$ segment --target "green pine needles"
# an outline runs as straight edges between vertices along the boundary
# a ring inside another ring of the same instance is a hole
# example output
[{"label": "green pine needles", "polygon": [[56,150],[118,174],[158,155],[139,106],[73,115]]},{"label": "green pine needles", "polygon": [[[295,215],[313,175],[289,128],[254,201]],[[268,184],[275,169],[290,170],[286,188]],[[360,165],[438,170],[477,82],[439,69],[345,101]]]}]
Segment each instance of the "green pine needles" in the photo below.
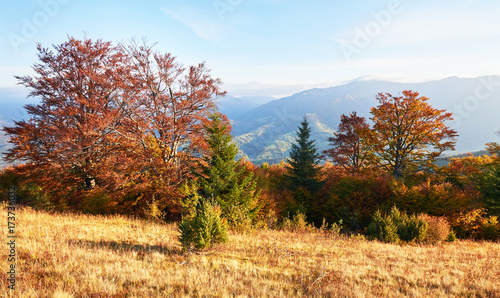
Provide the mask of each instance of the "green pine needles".
[{"label": "green pine needles", "polygon": [[230,132],[231,128],[227,119],[219,113],[215,113],[210,118],[211,122],[205,127],[207,133],[206,138],[209,145],[210,154],[204,157],[206,163],[200,176],[196,182],[185,184],[182,191],[185,195],[182,204],[187,216],[179,225],[181,233],[179,239],[184,248],[205,249],[217,243],[223,243],[227,241],[227,226],[238,229],[247,229],[251,227],[252,222],[260,208],[258,201],[259,194],[256,188],[256,182],[252,174],[243,163],[234,161],[239,148],[233,141]]},{"label": "green pine needles", "polygon": [[414,215],[410,216],[403,212],[401,212],[394,206],[387,216],[383,216],[379,210],[377,210],[372,219],[371,223],[367,228],[367,235],[378,240],[389,243],[412,242],[412,241],[421,242],[426,238],[428,229],[428,223]]},{"label": "green pine needles", "polygon": [[220,218],[220,208],[208,200],[199,202],[194,216],[183,219],[179,225],[180,233],[179,239],[184,249],[190,249],[193,247],[198,250],[205,249],[219,243],[224,243],[228,241],[227,224]]},{"label": "green pine needles", "polygon": [[288,208],[288,211],[292,213],[301,212],[309,215],[311,208],[313,195],[321,188],[322,184],[318,179],[318,169],[317,165],[319,161],[319,155],[314,140],[311,140],[311,129],[305,116],[298,129],[296,140],[292,145],[288,161],[285,177],[289,189],[293,191],[294,201]]},{"label": "green pine needles", "polygon": [[298,129],[296,140],[292,145],[288,162],[288,172],[287,177],[290,187],[294,190],[301,187],[313,193],[319,188],[320,184],[317,178],[318,170],[317,166],[319,155],[314,140],[311,140],[311,129],[307,120],[305,116]]},{"label": "green pine needles", "polygon": [[209,144],[211,153],[205,160],[207,164],[203,172],[203,176],[199,181],[200,193],[203,198],[213,198],[221,209],[222,217],[226,218],[230,226],[238,228],[244,228],[250,226],[260,208],[257,200],[259,194],[256,190],[256,182],[251,172],[247,170],[245,165],[236,161],[235,158],[238,151],[238,147],[233,141],[230,132],[231,128],[229,123],[225,117],[219,113],[215,113],[210,118],[212,121],[206,126],[207,134],[207,140]]}]

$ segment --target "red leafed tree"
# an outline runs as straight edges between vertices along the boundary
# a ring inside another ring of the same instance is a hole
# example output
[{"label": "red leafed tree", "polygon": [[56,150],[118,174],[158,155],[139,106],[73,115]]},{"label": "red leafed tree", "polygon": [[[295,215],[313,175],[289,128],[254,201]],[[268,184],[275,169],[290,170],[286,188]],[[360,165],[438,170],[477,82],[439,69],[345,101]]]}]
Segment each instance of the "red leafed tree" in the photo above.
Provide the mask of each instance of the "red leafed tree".
[{"label": "red leafed tree", "polygon": [[83,200],[96,199],[96,205],[108,205],[122,212],[141,213],[147,203],[158,202],[160,209],[166,206],[176,206],[172,192],[196,170],[207,147],[204,128],[213,107],[215,98],[224,94],[220,89],[220,80],[211,78],[209,72],[203,64],[184,69],[170,54],[154,53],[150,46],[115,46],[108,42],[70,39],[66,42],[54,47],[54,51],[38,46],[40,63],[34,65],[35,76],[17,77],[20,83],[30,89],[29,95],[41,99],[40,104],[25,106],[31,119],[15,122],[14,126],[4,128],[14,146],[7,154],[8,161],[22,160],[26,162],[26,166],[22,167],[35,183],[62,200],[73,201],[75,208]]},{"label": "red leafed tree", "polygon": [[220,90],[221,81],[211,77],[209,71],[203,63],[185,68],[177,62],[171,54],[163,54],[153,51],[151,46],[134,44],[125,48],[132,61],[132,74],[135,81],[135,88],[134,101],[127,106],[127,114],[124,135],[138,144],[140,149],[137,153],[135,161],[149,178],[140,180],[146,182],[141,193],[148,192],[153,192],[152,196],[141,197],[150,200],[154,199],[163,206],[167,206],[171,209],[178,207],[177,202],[170,199],[178,195],[179,186],[187,180],[194,178],[193,173],[197,172],[202,161],[201,156],[208,153],[208,146],[205,136],[205,127],[215,107],[215,98],[226,93]]},{"label": "red leafed tree", "polygon": [[113,162],[124,145],[116,132],[120,120],[124,115],[121,107],[123,100],[123,90],[127,84],[123,76],[130,71],[128,59],[119,48],[108,42],[86,40],[80,41],[70,37],[67,42],[54,47],[53,51],[38,45],[40,63],[34,65],[35,76],[16,77],[20,83],[30,89],[29,96],[39,98],[42,102],[25,106],[30,119],[16,122],[14,126],[4,128],[14,146],[6,155],[6,159],[11,161],[18,160],[24,161],[33,166],[24,169],[31,169],[30,174],[48,190],[78,198],[78,191],[82,189],[93,189],[98,181],[102,184],[111,182],[103,169],[108,162]]},{"label": "red leafed tree", "polygon": [[331,148],[322,152],[324,156],[332,158],[334,163],[340,165],[351,173],[359,172],[360,169],[367,165],[369,161],[373,160],[373,154],[370,149],[370,145],[372,143],[372,134],[368,123],[366,123],[366,118],[358,116],[356,112],[352,112],[347,116],[342,114],[338,130],[333,137],[328,138]]},{"label": "red leafed tree", "polygon": [[457,132],[445,125],[445,121],[452,120],[452,114],[443,110],[435,109],[428,103],[428,99],[415,91],[403,91],[403,96],[393,96],[388,93],[379,93],[377,97],[379,105],[371,110],[374,131],[376,135],[378,154],[384,165],[397,177],[402,177],[405,172],[419,170],[432,167],[434,161],[443,151],[454,148]]}]

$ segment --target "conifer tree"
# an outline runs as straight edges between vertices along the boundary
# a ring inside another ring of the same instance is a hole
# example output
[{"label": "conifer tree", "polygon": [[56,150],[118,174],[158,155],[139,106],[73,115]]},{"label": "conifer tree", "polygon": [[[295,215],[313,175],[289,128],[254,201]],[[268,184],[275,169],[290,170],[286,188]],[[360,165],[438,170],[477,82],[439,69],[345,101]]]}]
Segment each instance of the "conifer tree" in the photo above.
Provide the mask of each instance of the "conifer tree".
[{"label": "conifer tree", "polygon": [[222,215],[232,227],[237,226],[249,225],[259,209],[257,202],[258,193],[256,190],[256,181],[254,180],[253,173],[247,171],[246,167],[234,160],[238,151],[238,146],[234,143],[230,134],[231,127],[226,117],[219,113],[215,113],[209,117],[211,122],[206,126],[210,155],[205,158],[206,164],[203,173],[204,177],[199,181],[200,193],[204,199],[212,199],[220,206]]},{"label": "conifer tree", "polygon": [[288,182],[289,188],[295,191],[299,188],[302,188],[312,193],[316,192],[320,188],[320,183],[317,178],[318,174],[318,169],[317,167],[319,156],[314,140],[310,140],[311,132],[306,116],[299,127],[299,131],[297,132],[296,143],[292,144],[287,168],[288,172],[286,175]]},{"label": "conifer tree", "polygon": [[197,211],[191,216],[184,218],[178,225],[180,232],[181,232],[178,238],[184,249],[190,249],[193,245],[196,250],[202,250],[210,247],[216,244],[228,242],[227,227],[227,223],[220,218],[220,211],[218,207],[213,204],[209,199],[205,201],[201,201],[197,207]]}]

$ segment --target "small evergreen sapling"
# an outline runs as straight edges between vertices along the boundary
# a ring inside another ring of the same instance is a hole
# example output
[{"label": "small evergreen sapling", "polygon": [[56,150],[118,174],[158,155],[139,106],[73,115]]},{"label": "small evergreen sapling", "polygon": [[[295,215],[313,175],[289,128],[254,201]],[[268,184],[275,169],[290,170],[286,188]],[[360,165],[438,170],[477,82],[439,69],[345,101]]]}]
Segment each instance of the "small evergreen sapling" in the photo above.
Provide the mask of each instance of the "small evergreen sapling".
[{"label": "small evergreen sapling", "polygon": [[389,243],[409,242],[414,241],[421,242],[426,238],[428,227],[428,223],[414,215],[410,216],[403,212],[401,212],[394,206],[388,215],[384,216],[377,210],[373,217],[372,222],[367,229],[367,235],[373,238]]},{"label": "small evergreen sapling", "polygon": [[194,216],[184,218],[179,224],[180,234],[179,239],[184,249],[189,249],[194,246],[195,249],[200,250],[208,248],[219,243],[225,243],[228,241],[227,226],[226,222],[221,219],[220,214],[220,210],[216,205],[206,199],[205,201],[200,201]]}]

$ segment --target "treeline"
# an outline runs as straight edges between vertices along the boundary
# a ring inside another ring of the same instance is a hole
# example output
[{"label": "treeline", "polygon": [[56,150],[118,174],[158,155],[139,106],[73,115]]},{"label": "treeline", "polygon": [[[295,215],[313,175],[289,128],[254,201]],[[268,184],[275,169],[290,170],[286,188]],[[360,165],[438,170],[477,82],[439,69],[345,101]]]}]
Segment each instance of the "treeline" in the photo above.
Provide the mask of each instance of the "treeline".
[{"label": "treeline", "polygon": [[238,148],[230,135],[231,127],[227,118],[216,111],[216,98],[224,95],[220,80],[212,77],[204,64],[184,67],[169,53],[159,53],[146,44],[113,45],[109,42],[70,39],[50,50],[38,45],[39,63],[33,65],[35,76],[16,77],[30,91],[29,95],[41,99],[40,103],[25,106],[30,118],[3,129],[14,146],[5,154],[8,162],[20,161],[24,163],[1,171],[1,198],[7,200],[7,186],[16,185],[19,203],[45,209],[100,214],[124,214],[160,220],[179,221],[184,245],[210,245],[211,238],[224,242],[227,226],[238,229],[290,227],[292,221],[319,227],[335,227],[347,233],[365,233],[379,239],[419,240],[424,230],[436,231],[449,226],[461,238],[498,239],[500,234],[497,217],[500,213],[500,179],[499,144],[487,144],[490,156],[453,158],[447,166],[437,166],[436,160],[443,152],[454,148],[457,133],[446,125],[452,114],[429,106],[427,98],[413,91],[404,91],[400,97],[383,92],[377,95],[379,105],[371,109],[371,127],[365,118],[353,113],[341,117],[338,130],[329,140],[331,148],[323,152],[317,150],[306,118],[300,125],[288,159],[280,164],[257,166],[246,160],[234,161]]},{"label": "treeline", "polygon": [[[307,219],[318,227],[325,223],[342,223],[343,232],[370,234],[370,226],[384,218],[383,222],[391,221],[391,214],[402,212],[403,216],[393,214],[394,218],[414,217],[416,229],[419,220],[435,229],[431,233],[450,228],[458,237],[480,239],[500,239],[500,226],[496,217],[500,214],[500,146],[496,143],[487,144],[488,155],[475,157],[471,155],[460,158],[451,158],[447,165],[438,166],[436,160],[445,148],[453,148],[456,133],[444,125],[445,115],[447,120],[452,116],[444,111],[435,110],[426,104],[427,98],[418,96],[416,92],[405,91],[399,99],[388,94],[378,94],[379,105],[371,110],[373,127],[367,124],[366,119],[354,113],[342,116],[337,132],[330,138],[331,148],[318,154],[313,141],[309,139],[310,129],[305,118],[298,130],[296,143],[292,148],[289,162],[252,168],[258,178],[258,185],[262,189],[261,198],[269,208],[263,209],[285,218],[300,214],[306,215]],[[403,112],[404,108],[413,104],[426,107],[435,118],[434,124],[430,125],[431,116],[412,112],[413,107]],[[267,225],[276,226],[275,217],[267,214]],[[383,110],[388,98],[391,103],[391,109]],[[328,160],[322,167],[318,165],[320,159]],[[445,239],[448,235],[444,233],[440,239]],[[381,111],[387,114],[380,118]],[[417,140],[427,140],[423,144]],[[432,144],[429,138],[435,138]],[[407,129],[403,133],[401,127]],[[385,238],[379,234],[377,238]]]}]

